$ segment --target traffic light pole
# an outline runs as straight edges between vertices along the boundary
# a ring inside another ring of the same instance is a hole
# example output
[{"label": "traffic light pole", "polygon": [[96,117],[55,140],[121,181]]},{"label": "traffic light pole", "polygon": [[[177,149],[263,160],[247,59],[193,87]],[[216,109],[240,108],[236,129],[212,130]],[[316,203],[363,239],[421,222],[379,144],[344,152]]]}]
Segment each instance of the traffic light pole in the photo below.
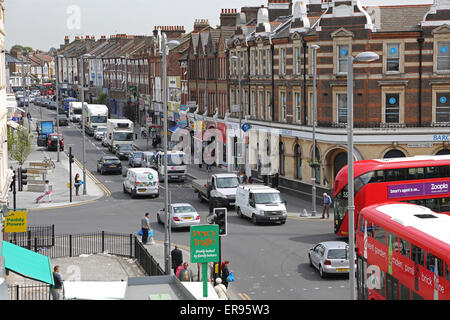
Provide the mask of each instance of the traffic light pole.
[{"label": "traffic light pole", "polygon": [[14,169],[13,182],[12,180],[13,186],[13,208],[15,212],[16,210],[16,176],[15,171]]},{"label": "traffic light pole", "polygon": [[70,202],[72,202],[72,148],[70,145],[69,150],[69,180],[70,198]]}]

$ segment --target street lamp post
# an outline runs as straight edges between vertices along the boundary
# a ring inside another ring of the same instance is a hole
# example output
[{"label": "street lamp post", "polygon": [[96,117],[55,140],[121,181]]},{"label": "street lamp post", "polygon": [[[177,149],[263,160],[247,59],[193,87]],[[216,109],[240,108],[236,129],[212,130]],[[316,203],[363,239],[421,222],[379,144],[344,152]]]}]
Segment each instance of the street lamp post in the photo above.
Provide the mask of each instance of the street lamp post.
[{"label": "street lamp post", "polygon": [[313,163],[312,172],[312,216],[316,216],[316,169],[315,165],[316,155],[316,122],[317,100],[316,80],[317,74],[317,50],[321,47],[317,45],[312,45],[312,58],[313,80],[313,93],[312,124],[313,128],[312,135],[312,165]]},{"label": "street lamp post", "polygon": [[[242,117],[243,111],[242,98],[242,89],[241,84],[242,80],[241,71],[241,62],[240,55],[236,56],[232,56],[232,59],[237,59],[238,65],[238,73],[239,93],[239,107],[240,111],[239,124],[239,143],[242,143]],[[236,160],[236,164],[238,165],[237,162]]]},{"label": "street lamp post", "polygon": [[[56,110],[57,116],[56,114],[57,132],[57,162],[60,162],[60,140],[59,133],[60,135],[59,122],[59,93],[58,78],[57,76],[55,81],[56,99]],[[58,63],[56,66],[56,72],[58,75]],[[55,56],[55,60],[57,57],[58,56]]]},{"label": "street lamp post", "polygon": [[83,159],[82,157],[83,163],[83,195],[87,195],[86,180],[86,159],[85,138],[85,105],[84,84],[84,58],[86,57],[90,57],[90,54],[86,54],[80,57],[80,74],[81,95],[82,109],[82,137],[83,155]]},{"label": "street lamp post", "polygon": [[355,284],[356,284],[355,273],[355,233],[354,208],[355,210],[354,201],[354,181],[353,148],[354,150],[353,141],[353,62],[371,62],[379,59],[379,56],[373,52],[362,52],[354,58],[350,55],[348,56],[347,85],[347,98],[348,118],[347,120],[348,136],[348,208],[349,224],[348,228],[349,232],[349,263],[350,297],[351,301],[356,299]]}]

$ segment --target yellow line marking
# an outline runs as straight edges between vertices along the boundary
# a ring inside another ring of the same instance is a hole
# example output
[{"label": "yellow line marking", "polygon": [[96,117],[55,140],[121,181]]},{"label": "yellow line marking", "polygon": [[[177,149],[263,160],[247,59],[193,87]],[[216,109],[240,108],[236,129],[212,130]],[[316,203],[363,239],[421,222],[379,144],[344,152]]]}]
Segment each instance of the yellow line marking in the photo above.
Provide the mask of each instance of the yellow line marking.
[{"label": "yellow line marking", "polygon": [[242,294],[248,299],[246,300],[252,300],[246,293]]}]

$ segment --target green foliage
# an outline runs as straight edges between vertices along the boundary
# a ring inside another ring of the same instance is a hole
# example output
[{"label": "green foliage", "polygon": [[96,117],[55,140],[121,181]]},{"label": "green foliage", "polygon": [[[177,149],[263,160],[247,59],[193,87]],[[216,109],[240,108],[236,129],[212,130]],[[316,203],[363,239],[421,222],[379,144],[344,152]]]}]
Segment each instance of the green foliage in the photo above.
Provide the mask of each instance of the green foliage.
[{"label": "green foliage", "polygon": [[101,90],[99,92],[95,101],[96,104],[108,105],[108,98],[106,93],[105,92]]},{"label": "green foliage", "polygon": [[25,163],[28,157],[32,151],[32,143],[34,136],[27,131],[29,130],[24,127],[20,127],[16,130],[8,130],[8,152],[10,158],[16,160],[21,167]]}]

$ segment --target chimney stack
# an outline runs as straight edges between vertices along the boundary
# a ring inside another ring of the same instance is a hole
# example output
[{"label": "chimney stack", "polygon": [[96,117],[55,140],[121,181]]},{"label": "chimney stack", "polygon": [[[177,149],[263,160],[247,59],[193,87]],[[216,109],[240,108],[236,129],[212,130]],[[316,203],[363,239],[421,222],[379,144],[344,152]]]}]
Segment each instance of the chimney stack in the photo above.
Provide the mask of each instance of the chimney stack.
[{"label": "chimney stack", "polygon": [[235,27],[236,25],[236,19],[237,13],[238,15],[237,9],[222,9],[220,17],[220,25],[221,27],[226,26]]},{"label": "chimney stack", "polygon": [[158,33],[158,30],[161,30],[161,33],[165,33],[166,34],[168,39],[174,39],[182,37],[185,32],[184,26],[155,26],[154,30],[153,31],[154,36],[156,37]]},{"label": "chimney stack", "polygon": [[64,43],[64,45],[68,45],[70,43],[69,36],[65,36]]},{"label": "chimney stack", "polygon": [[282,16],[288,16],[292,14],[292,0],[269,0],[268,4],[269,12],[269,21],[273,21],[279,17]]}]

